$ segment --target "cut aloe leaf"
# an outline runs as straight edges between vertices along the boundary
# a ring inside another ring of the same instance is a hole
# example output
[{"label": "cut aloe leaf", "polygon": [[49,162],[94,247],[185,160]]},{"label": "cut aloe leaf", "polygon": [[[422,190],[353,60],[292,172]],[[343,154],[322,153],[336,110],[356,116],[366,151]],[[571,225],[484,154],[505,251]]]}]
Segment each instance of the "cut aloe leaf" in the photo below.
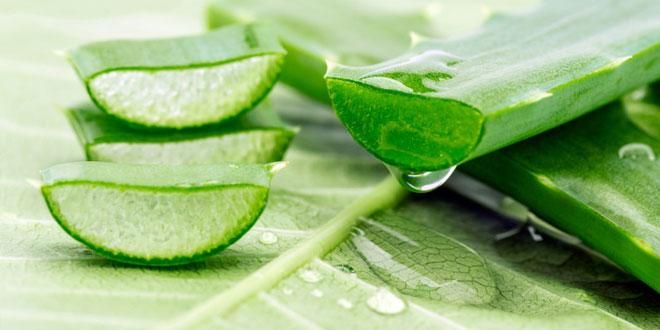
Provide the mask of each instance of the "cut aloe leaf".
[{"label": "cut aloe leaf", "polygon": [[446,40],[422,40],[406,55],[375,65],[358,67],[338,66],[331,68],[327,74],[328,88],[337,114],[354,138],[377,157],[387,163],[408,171],[425,171],[445,169],[527,138],[571,120],[613,100],[630,90],[660,78],[660,1],[642,0],[621,2],[613,1],[596,6],[590,1],[561,0],[543,2],[525,15],[495,16],[476,32],[465,37]]},{"label": "cut aloe leaf", "polygon": [[[519,200],[557,227],[580,238],[584,243],[597,250],[660,292],[660,204],[657,199],[660,183],[660,162],[655,155],[660,149],[660,141],[637,127],[621,104],[617,103],[534,138],[466,163],[461,169]],[[645,100],[638,100],[641,108]]]},{"label": "cut aloe leaf", "polygon": [[165,128],[186,128],[221,122],[252,108],[265,96],[275,83],[285,54],[277,39],[267,27],[255,25],[228,27],[201,35],[157,40],[118,40],[88,44],[72,50],[69,54],[70,61],[83,81],[92,100],[109,114],[128,122],[143,126]]},{"label": "cut aloe leaf", "polygon": [[250,165],[188,165],[182,166],[160,165],[137,165],[96,162],[81,162],[58,165],[42,171],[43,185],[41,189],[52,215],[65,231],[73,237],[107,258],[124,262],[147,265],[176,265],[197,261],[221,251],[241,237],[255,222],[266,205],[270,183],[272,166]]},{"label": "cut aloe leaf", "polygon": [[140,164],[214,164],[226,162],[237,163],[267,163],[281,160],[297,131],[285,125],[274,112],[269,104],[263,102],[256,109],[220,125],[214,125],[196,129],[181,131],[159,131],[147,132],[132,127],[102,112],[92,104],[83,104],[68,110],[67,115],[83,146],[88,160]]}]

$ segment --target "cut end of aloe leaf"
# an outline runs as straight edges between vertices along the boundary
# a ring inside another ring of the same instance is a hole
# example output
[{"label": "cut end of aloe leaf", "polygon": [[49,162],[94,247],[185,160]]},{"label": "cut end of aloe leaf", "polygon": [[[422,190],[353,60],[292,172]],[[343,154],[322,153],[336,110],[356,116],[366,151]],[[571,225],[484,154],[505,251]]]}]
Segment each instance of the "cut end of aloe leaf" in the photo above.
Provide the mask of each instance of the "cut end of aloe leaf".
[{"label": "cut end of aloe leaf", "polygon": [[185,164],[215,164],[228,162],[237,163],[267,163],[281,160],[297,131],[283,124],[268,104],[262,104],[255,109],[227,123],[195,130],[177,131],[160,131],[146,132],[131,127],[105,114],[90,104],[84,104],[73,108],[67,111],[67,115],[85,149],[88,160],[135,164],[168,164],[172,165]]},{"label": "cut end of aloe leaf", "polygon": [[124,262],[147,265],[173,265],[184,264],[200,260],[222,250],[240,238],[255,222],[266,205],[271,174],[268,166],[252,165],[214,165],[192,166],[133,165],[91,162],[56,165],[42,172],[44,183],[42,191],[51,212],[63,229],[73,237],[107,258]]},{"label": "cut end of aloe leaf", "polygon": [[97,105],[111,115],[137,125],[160,128],[187,128],[222,122],[254,107],[268,92],[276,81],[284,61],[285,52],[274,35],[265,27],[257,25],[237,25],[213,31],[202,35],[158,40],[121,40],[96,43],[85,45],[72,51],[69,58],[81,78],[85,82],[88,92]]},{"label": "cut end of aloe leaf", "polygon": [[483,124],[483,116],[472,107],[456,101],[402,93],[394,90],[384,89],[349,80],[334,78],[330,76],[327,80],[328,88],[333,105],[339,118],[353,137],[357,141],[375,156],[390,165],[409,171],[431,171],[449,168],[467,159],[479,140]]}]

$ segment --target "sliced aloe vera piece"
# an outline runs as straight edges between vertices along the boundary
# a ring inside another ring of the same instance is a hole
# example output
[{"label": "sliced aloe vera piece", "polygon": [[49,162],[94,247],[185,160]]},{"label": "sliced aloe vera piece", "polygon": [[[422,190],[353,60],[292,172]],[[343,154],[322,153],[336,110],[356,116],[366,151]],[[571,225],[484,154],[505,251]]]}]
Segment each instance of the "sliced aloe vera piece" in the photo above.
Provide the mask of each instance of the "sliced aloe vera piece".
[{"label": "sliced aloe vera piece", "polygon": [[358,67],[338,66],[331,68],[327,74],[328,88],[337,114],[356,140],[377,157],[387,163],[408,171],[426,171],[444,169],[506,146],[562,124],[617,98],[626,92],[660,78],[660,2],[654,0],[610,1],[595,6],[592,1],[561,0],[543,2],[525,15],[494,17],[475,33],[464,37],[446,40],[422,40],[406,55],[375,65]]},{"label": "sliced aloe vera piece", "polygon": [[79,105],[68,110],[67,115],[83,146],[88,160],[140,164],[214,164],[226,162],[237,163],[267,163],[277,161],[282,159],[297,130],[286,126],[268,104],[263,102],[256,109],[220,125],[214,125],[196,129],[176,131],[159,131],[147,132],[132,127],[102,112],[92,104]]},{"label": "sliced aloe vera piece", "polygon": [[270,183],[272,166],[252,165],[138,165],[97,162],[79,162],[53,166],[42,172],[42,193],[53,216],[63,229],[73,237],[107,258],[130,263],[149,265],[176,265],[197,261],[221,251],[241,237],[255,222],[266,205]]},{"label": "sliced aloe vera piece", "polygon": [[[580,238],[583,242],[597,250],[660,292],[660,205],[658,199],[660,188],[660,163],[654,153],[660,152],[660,140],[638,128],[620,103],[616,103],[563,126],[534,138],[466,163],[461,169],[519,200],[557,227]],[[653,103],[638,100],[640,106],[654,107]]]},{"label": "sliced aloe vera piece", "polygon": [[92,100],[109,114],[126,121],[143,126],[166,128],[186,128],[220,122],[253,108],[269,91],[277,79],[285,54],[277,39],[267,27],[256,25],[236,26],[228,27],[200,35],[158,40],[118,40],[86,44],[69,52],[70,61],[83,81]]}]

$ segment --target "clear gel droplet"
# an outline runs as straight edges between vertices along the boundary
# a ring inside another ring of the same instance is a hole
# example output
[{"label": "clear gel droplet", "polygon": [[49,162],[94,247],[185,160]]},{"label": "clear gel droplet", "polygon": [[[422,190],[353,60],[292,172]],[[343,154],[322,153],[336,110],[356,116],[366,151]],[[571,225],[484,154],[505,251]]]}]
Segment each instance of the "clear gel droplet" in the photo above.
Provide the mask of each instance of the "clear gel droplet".
[{"label": "clear gel droplet", "polygon": [[266,245],[271,245],[277,243],[278,239],[278,238],[274,233],[270,232],[265,232],[263,233],[262,233],[259,239],[259,242]]},{"label": "clear gel droplet", "polygon": [[410,191],[418,193],[424,193],[429,192],[443,185],[451,176],[455,170],[456,166],[444,170],[420,172],[411,172],[403,171],[395,167],[387,166],[390,172],[399,182],[403,186]]},{"label": "clear gel droplet", "polygon": [[390,315],[402,313],[406,308],[406,304],[403,300],[392,293],[388,290],[384,288],[379,288],[374,295],[370,297],[367,301],[367,305],[373,310],[378,313]]},{"label": "clear gel droplet", "polygon": [[310,283],[316,283],[322,280],[322,276],[318,271],[311,269],[304,269],[299,272],[299,278],[300,278],[304,281]]},{"label": "clear gel droplet", "polygon": [[627,158],[632,159],[645,158],[651,161],[655,161],[656,156],[652,148],[646,144],[640,143],[630,143],[621,147],[618,151],[618,155],[620,159],[625,159]]}]

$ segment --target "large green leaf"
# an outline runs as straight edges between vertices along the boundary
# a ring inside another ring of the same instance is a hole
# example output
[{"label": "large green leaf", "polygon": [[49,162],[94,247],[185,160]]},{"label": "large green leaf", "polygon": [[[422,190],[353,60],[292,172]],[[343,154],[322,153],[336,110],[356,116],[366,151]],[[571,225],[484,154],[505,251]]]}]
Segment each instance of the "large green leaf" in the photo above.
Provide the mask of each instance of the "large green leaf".
[{"label": "large green leaf", "polygon": [[[93,38],[144,36],[192,32],[202,4],[161,1],[115,1],[106,3],[78,1],[30,3],[21,1],[0,4],[0,64],[2,97],[0,101],[0,179],[0,325],[1,329],[24,328],[144,328],[165,323],[234,285],[283,252],[291,249],[345,206],[377,184],[387,172],[353,143],[327,109],[280,88],[272,103],[287,120],[303,128],[289,155],[290,167],[277,178],[270,203],[255,229],[224,253],[193,266],[170,269],[140,268],[113,263],[94,255],[59,229],[51,218],[34,184],[39,170],[53,164],[85,158],[59,108],[84,98],[84,91],[63,61],[51,58],[50,49],[70,47]],[[538,243],[523,233],[505,240],[495,241],[494,235],[510,228],[510,222],[455,196],[442,192],[408,201],[396,209],[362,220],[355,235],[328,255],[307,265],[322,276],[319,282],[309,283],[296,274],[278,281],[278,286],[245,300],[233,311],[206,321],[207,328],[349,328],[362,327],[399,328],[407,327],[434,328],[656,328],[660,325],[658,295],[639,282],[588,254],[547,237]],[[407,302],[403,313],[384,316],[373,311],[367,302],[383,286]],[[263,233],[276,234],[277,242],[262,240]]]}]

